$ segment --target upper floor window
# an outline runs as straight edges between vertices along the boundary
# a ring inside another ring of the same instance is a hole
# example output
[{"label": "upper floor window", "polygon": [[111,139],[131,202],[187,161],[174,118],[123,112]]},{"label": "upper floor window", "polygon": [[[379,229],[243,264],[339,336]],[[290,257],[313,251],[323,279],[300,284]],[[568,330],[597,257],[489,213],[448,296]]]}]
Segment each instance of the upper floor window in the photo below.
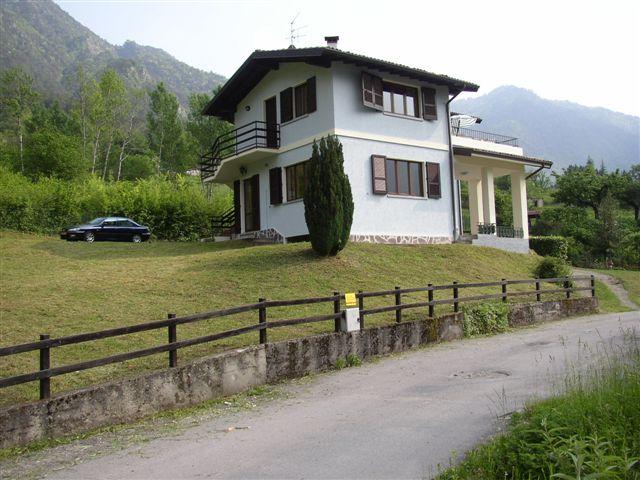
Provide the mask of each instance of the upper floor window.
[{"label": "upper floor window", "polygon": [[383,111],[401,115],[419,117],[418,96],[418,88],[385,82],[383,82]]},{"label": "upper floor window", "polygon": [[365,106],[378,110],[414,117],[420,117],[422,112],[422,118],[426,120],[437,120],[437,113],[436,92],[435,88],[427,87],[420,87],[420,88],[396,84],[389,82],[383,82],[381,78],[367,72],[362,72],[362,101]]},{"label": "upper floor window", "polygon": [[312,77],[304,83],[294,87],[290,87],[280,92],[280,116],[281,124],[313,112],[317,109],[316,88],[316,78]]},{"label": "upper floor window", "polygon": [[309,161],[305,161],[285,168],[286,181],[287,201],[291,201],[303,198],[304,194],[306,178],[308,177]]}]

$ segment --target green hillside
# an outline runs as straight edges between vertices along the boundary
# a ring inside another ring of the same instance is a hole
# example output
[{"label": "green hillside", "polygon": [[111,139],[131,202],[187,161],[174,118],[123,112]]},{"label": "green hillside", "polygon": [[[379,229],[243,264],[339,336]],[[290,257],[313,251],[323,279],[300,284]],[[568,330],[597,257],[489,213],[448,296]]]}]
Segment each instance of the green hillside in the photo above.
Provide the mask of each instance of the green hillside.
[{"label": "green hillside", "polygon": [[27,1],[15,0],[3,0],[0,4],[0,36],[2,43],[0,50],[0,71],[20,66],[34,78],[38,90],[44,92],[47,99],[68,98],[73,79],[80,65],[92,75],[111,67],[125,77],[131,86],[142,87],[151,87],[162,80],[177,96],[185,106],[189,94],[195,92],[209,93],[225,80],[222,76],[194,68],[176,59],[163,50],[139,45],[129,40],[121,46],[112,45],[75,20],[58,6],[50,0]]}]

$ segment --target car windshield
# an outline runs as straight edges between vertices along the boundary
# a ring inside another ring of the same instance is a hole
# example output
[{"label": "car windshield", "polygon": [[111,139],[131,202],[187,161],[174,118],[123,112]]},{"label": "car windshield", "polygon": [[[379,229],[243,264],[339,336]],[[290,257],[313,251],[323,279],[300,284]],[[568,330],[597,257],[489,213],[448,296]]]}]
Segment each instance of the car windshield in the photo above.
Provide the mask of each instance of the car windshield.
[{"label": "car windshield", "polygon": [[90,225],[98,225],[102,223],[105,219],[104,217],[100,217],[94,219],[87,223]]}]

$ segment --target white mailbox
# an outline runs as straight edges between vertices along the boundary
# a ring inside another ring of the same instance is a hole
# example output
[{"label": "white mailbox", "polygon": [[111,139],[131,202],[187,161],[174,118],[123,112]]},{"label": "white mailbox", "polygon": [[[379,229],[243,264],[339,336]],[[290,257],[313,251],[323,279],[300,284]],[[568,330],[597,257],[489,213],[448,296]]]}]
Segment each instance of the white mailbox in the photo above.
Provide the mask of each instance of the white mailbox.
[{"label": "white mailbox", "polygon": [[356,331],[360,330],[359,315],[359,308],[349,308],[345,309],[345,314],[341,320],[341,331],[347,332]]}]

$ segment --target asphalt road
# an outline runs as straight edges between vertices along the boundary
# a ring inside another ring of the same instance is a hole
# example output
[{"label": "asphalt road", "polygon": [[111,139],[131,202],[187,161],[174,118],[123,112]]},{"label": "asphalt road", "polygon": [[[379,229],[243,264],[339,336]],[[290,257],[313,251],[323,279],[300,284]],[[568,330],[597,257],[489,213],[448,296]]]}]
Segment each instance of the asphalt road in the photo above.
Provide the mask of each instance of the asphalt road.
[{"label": "asphalt road", "polygon": [[[315,377],[307,383],[293,387],[290,397],[274,401],[261,410],[224,415],[167,438],[158,438],[148,443],[93,459],[78,458],[81,464],[54,473],[51,478],[115,479],[134,478],[172,479],[191,478],[427,478],[437,473],[439,466],[449,465],[452,452],[462,453],[498,431],[503,422],[500,418],[521,407],[524,401],[549,394],[572,365],[587,367],[604,344],[623,342],[623,330],[640,326],[640,311],[575,318],[496,336],[437,345],[365,365]],[[251,428],[224,432],[231,425]]]}]

